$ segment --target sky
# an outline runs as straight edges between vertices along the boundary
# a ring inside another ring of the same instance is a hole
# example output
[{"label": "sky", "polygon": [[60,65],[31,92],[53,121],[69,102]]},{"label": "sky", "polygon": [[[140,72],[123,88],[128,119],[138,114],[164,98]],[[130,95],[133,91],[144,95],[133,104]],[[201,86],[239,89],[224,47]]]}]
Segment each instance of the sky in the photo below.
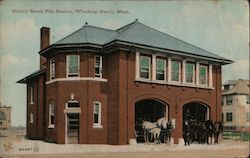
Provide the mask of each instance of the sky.
[{"label": "sky", "polygon": [[[173,0],[169,1],[78,1],[62,0],[58,1],[54,0],[24,0],[20,1],[16,0],[4,0],[0,2],[0,102],[4,105],[12,106],[12,126],[26,125],[26,85],[15,83],[20,79],[39,69],[40,29],[43,26],[50,27],[52,44],[76,30],[82,27],[86,21],[90,25],[112,29],[116,29],[132,22],[137,19],[142,23],[187,42],[211,52],[223,57],[234,61],[233,64],[223,66],[222,71],[222,83],[228,80],[249,79],[249,8],[247,0],[225,0],[203,1],[194,0],[188,1]],[[124,13],[118,13],[117,10],[122,10]]]}]

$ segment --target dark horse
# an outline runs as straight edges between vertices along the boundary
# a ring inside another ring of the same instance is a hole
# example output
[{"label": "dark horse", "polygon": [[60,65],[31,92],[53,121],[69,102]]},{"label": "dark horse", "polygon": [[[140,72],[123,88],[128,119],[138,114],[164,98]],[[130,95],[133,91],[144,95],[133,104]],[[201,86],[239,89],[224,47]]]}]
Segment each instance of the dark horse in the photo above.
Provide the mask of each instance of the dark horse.
[{"label": "dark horse", "polygon": [[215,121],[215,125],[214,138],[214,144],[218,144],[219,134],[223,132],[223,129],[222,122],[220,121],[216,122]]},{"label": "dark horse", "polygon": [[[216,127],[215,129],[215,124],[212,120],[208,120],[206,121],[205,122],[205,128],[206,138],[205,136],[206,140],[205,138],[207,144],[211,144],[212,144],[212,139],[215,132]],[[209,137],[210,139],[210,143],[209,142]]]}]

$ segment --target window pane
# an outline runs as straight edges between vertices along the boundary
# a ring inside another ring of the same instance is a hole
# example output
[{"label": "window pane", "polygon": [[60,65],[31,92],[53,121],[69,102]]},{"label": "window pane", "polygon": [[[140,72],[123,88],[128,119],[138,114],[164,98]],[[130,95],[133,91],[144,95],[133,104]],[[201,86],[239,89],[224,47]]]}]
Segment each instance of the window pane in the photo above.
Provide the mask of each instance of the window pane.
[{"label": "window pane", "polygon": [[94,112],[95,114],[99,114],[99,104],[97,103],[95,104],[95,108]]},{"label": "window pane", "polygon": [[141,56],[140,59],[140,67],[144,67],[149,68],[149,59],[150,58]]},{"label": "window pane", "polygon": [[94,123],[98,123],[98,119],[99,115],[98,114],[94,114]]},{"label": "window pane", "polygon": [[174,81],[179,81],[179,75],[180,67],[180,63],[175,61],[172,61],[171,64],[171,71],[172,69],[171,76],[171,80]]},{"label": "window pane", "polygon": [[79,68],[79,56],[77,55],[72,55],[68,56],[68,68],[69,74],[78,74]]},{"label": "window pane", "polygon": [[150,63],[150,58],[148,57],[141,56],[140,59],[140,78],[149,78],[149,63],[150,65],[149,61]]},{"label": "window pane", "polygon": [[101,77],[102,75],[102,57],[100,56],[95,56],[95,77]]},{"label": "window pane", "polygon": [[208,84],[206,83],[207,79],[207,73],[206,75],[207,71],[207,68],[203,66],[200,66],[199,71],[199,83],[202,84]]},{"label": "window pane", "polygon": [[186,82],[191,83],[193,83],[194,71],[194,64],[187,63],[186,66]]},{"label": "window pane", "polygon": [[165,60],[163,59],[156,59],[156,79],[159,80],[164,80],[165,78],[164,73],[165,75]]}]

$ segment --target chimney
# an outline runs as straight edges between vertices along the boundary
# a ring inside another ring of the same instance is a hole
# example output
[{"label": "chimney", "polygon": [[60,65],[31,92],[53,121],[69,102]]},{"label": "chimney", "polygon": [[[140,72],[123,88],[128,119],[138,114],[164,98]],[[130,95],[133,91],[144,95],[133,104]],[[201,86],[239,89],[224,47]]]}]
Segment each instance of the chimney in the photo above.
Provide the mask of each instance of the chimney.
[{"label": "chimney", "polygon": [[[42,50],[49,46],[50,42],[50,28],[46,27],[42,27],[40,30],[40,50]],[[46,68],[47,59],[44,57],[40,55],[40,69],[45,68]]]}]

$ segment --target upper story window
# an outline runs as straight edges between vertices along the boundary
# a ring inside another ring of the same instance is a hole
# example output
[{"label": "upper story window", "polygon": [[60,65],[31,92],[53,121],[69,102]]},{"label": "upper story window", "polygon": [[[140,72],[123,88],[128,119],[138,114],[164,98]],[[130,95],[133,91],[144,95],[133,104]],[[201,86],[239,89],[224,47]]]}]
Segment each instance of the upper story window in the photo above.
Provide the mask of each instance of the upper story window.
[{"label": "upper story window", "polygon": [[166,67],[166,61],[163,59],[156,59],[156,80],[165,80],[165,75],[166,69],[165,71]]},{"label": "upper story window", "polygon": [[33,104],[34,102],[34,85],[32,83],[29,87],[30,97],[30,104]]},{"label": "upper story window", "polygon": [[171,81],[175,81],[180,82],[180,77],[181,67],[181,63],[176,61],[172,61],[171,64]]},{"label": "upper story window", "polygon": [[199,71],[199,84],[206,85],[207,85],[207,66],[201,65],[200,64]]},{"label": "upper story window", "polygon": [[96,55],[95,58],[95,77],[102,78],[102,56],[100,56]]},{"label": "upper story window", "polygon": [[224,120],[224,113],[221,113],[221,119],[223,123]]},{"label": "upper story window", "polygon": [[230,113],[226,113],[226,121],[231,122],[233,119],[233,115],[230,111]]},{"label": "upper story window", "polygon": [[101,122],[101,103],[99,102],[94,102],[93,113],[93,123],[94,123],[93,127],[98,127],[96,128],[101,127],[102,127]]},{"label": "upper story window", "polygon": [[246,115],[246,121],[249,122],[250,122],[250,112],[247,112]]},{"label": "upper story window", "polygon": [[228,95],[227,97],[226,95],[226,104],[228,105],[232,105],[233,100],[233,96],[232,95]]},{"label": "upper story window", "polygon": [[150,72],[151,58],[147,56],[140,56],[140,66],[139,64],[140,68],[140,78],[142,78],[149,79],[150,77]]},{"label": "upper story window", "polygon": [[53,57],[50,61],[50,80],[54,79],[55,77],[55,60]]},{"label": "upper story window", "polygon": [[186,83],[194,83],[194,79],[195,75],[194,76],[195,68],[194,64],[188,63],[186,63],[186,68],[185,72],[186,78]]},{"label": "upper story window", "polygon": [[250,104],[250,95],[246,95],[246,104]]},{"label": "upper story window", "polygon": [[78,55],[67,55],[67,76],[70,77],[75,77],[79,76],[79,70],[80,56]]},{"label": "upper story window", "polygon": [[51,102],[49,105],[49,123],[48,127],[50,128],[54,128],[55,120],[55,106],[54,102]]},{"label": "upper story window", "polygon": [[34,113],[32,111],[30,114],[30,118],[29,123],[34,123]]}]

